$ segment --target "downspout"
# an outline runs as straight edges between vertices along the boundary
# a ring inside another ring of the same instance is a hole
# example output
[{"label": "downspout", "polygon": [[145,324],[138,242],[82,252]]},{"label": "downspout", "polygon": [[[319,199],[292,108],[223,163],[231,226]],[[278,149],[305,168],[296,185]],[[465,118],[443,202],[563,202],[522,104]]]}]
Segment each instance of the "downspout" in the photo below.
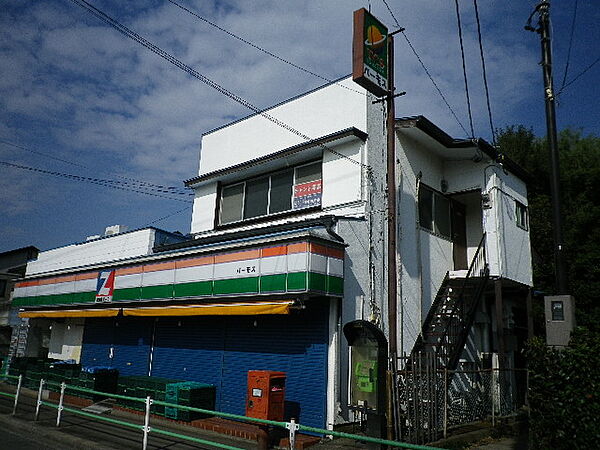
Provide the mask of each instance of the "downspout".
[{"label": "downspout", "polygon": [[417,263],[419,282],[419,290],[420,288],[419,297],[419,333],[421,333],[421,329],[423,324],[423,304],[422,306],[423,298],[423,276],[421,244],[421,231],[418,225],[419,223],[419,193],[422,175],[422,172],[418,172],[416,179],[416,214],[415,227],[416,233],[417,255]]}]

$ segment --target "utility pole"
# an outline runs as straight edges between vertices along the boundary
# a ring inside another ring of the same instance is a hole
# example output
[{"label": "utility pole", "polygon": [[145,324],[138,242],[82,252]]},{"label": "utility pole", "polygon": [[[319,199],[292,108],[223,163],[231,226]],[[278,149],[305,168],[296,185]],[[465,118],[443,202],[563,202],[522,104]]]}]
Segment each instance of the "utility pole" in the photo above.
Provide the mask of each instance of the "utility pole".
[{"label": "utility pole", "polygon": [[389,91],[387,97],[387,167],[388,227],[387,231],[388,237],[387,247],[388,261],[388,271],[387,275],[388,287],[388,307],[389,329],[389,353],[392,363],[392,370],[396,369],[397,343],[397,270],[396,257],[397,249],[396,243],[397,227],[396,194],[396,177],[395,168],[396,164],[395,139],[395,134],[394,57],[393,35],[391,32],[388,36]]},{"label": "utility pole", "polygon": [[[550,29],[550,5],[548,0],[542,0],[530,16],[525,29],[540,34],[541,41],[542,59],[541,63],[543,70],[546,119],[548,141],[551,163],[551,186],[553,221],[554,254],[556,283],[555,287],[558,295],[567,294],[568,286],[568,281],[565,258],[565,249],[562,226],[560,191],[560,179],[558,145],[556,124],[554,91],[553,87],[551,42]],[[531,27],[532,18],[537,12],[539,16],[538,28]]]}]

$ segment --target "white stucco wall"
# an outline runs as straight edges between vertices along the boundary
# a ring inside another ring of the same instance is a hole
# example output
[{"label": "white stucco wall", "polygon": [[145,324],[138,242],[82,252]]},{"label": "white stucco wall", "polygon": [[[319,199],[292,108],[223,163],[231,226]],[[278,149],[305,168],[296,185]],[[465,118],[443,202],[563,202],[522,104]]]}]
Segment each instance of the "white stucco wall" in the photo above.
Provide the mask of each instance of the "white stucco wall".
[{"label": "white stucco wall", "polygon": [[154,243],[155,230],[150,228],[129,232],[92,241],[74,244],[46,251],[40,252],[36,261],[27,264],[26,276],[30,276],[65,269],[95,264],[151,254]]},{"label": "white stucco wall", "polygon": [[323,157],[322,176],[322,209],[337,207],[362,200],[362,173],[361,162],[364,145],[361,141],[355,140],[355,141],[336,146],[330,144],[327,146],[336,152],[324,151]]},{"label": "white stucco wall", "polygon": [[217,200],[217,181],[195,188],[195,194],[192,214],[191,233],[197,233],[214,229]]},{"label": "white stucco wall", "polygon": [[[328,150],[323,150],[322,169],[322,212],[310,215],[315,216],[327,214],[351,215],[364,214],[364,170],[361,165],[365,149],[365,143],[356,137],[348,141],[336,144],[335,141],[327,144]],[[207,232],[215,229],[215,213],[217,213],[217,181],[196,187],[192,218],[191,233],[197,233]],[[288,218],[277,218],[272,223],[281,223],[291,220]],[[240,230],[249,227],[240,222]],[[257,225],[250,225],[251,229]]]},{"label": "white stucco wall", "polygon": [[[484,169],[490,161],[486,160],[476,163],[469,159],[458,161],[446,161],[444,164],[444,176],[448,183],[448,193],[452,193],[476,190],[480,190],[485,183]],[[439,185],[435,187],[439,190]]]},{"label": "white stucco wall", "polygon": [[[336,84],[332,84],[267,110],[264,112],[312,139],[316,139],[353,126],[366,132],[366,114],[364,90],[354,83],[350,77],[338,83],[351,89],[345,89]],[[200,153],[199,175],[201,175],[273,153],[282,149],[306,142],[304,138],[277,125],[261,115],[254,115],[206,134],[202,137],[202,147]]]},{"label": "white stucco wall", "polygon": [[418,200],[417,181],[420,172],[420,182],[438,189],[444,176],[444,165],[442,160],[420,143],[405,136],[400,135],[397,141],[397,170],[400,174],[401,181],[399,190],[398,207],[399,232],[398,241],[400,257],[401,282],[401,297],[403,314],[401,340],[399,349],[409,353],[419,333],[424,319],[445,275],[453,267],[452,250],[452,242],[421,229],[418,225]]},{"label": "white stucco wall", "polygon": [[531,250],[529,232],[517,226],[515,214],[515,200],[527,206],[527,192],[525,183],[510,173],[506,173],[498,167],[494,167],[487,171],[488,179],[486,191],[490,196],[492,203],[492,208],[484,211],[483,218],[484,225],[487,235],[487,247],[490,264],[490,271],[492,275],[507,278],[532,287],[532,269]]},{"label": "white stucco wall", "polygon": [[[487,253],[491,275],[500,276],[528,285],[532,284],[531,259],[529,233],[516,225],[515,212],[515,199],[527,206],[527,192],[525,183],[514,175],[506,172],[486,158],[478,162],[467,159],[459,161],[444,160],[429,148],[406,135],[399,133],[397,143],[398,170],[400,174],[398,207],[399,223],[398,236],[400,260],[402,300],[403,326],[404,351],[409,352],[446,273],[454,269],[453,245],[450,240],[435,235],[418,227],[417,179],[420,172],[420,182],[440,191],[442,179],[446,180],[448,186],[447,195],[460,194],[456,199],[466,205],[467,249],[468,263],[472,260],[484,230],[487,235]],[[480,195],[487,192],[492,196],[492,209],[481,210]]]}]

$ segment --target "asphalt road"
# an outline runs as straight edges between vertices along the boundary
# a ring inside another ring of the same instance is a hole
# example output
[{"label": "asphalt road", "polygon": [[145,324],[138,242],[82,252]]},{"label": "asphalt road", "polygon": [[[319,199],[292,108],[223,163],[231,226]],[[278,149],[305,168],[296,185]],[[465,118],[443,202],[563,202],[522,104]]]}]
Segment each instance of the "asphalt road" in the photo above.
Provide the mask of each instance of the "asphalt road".
[{"label": "asphalt road", "polygon": [[[139,450],[142,446],[142,434],[141,430],[104,422],[65,412],[59,428],[55,427],[57,410],[53,408],[42,406],[39,420],[34,423],[35,405],[35,398],[23,394],[20,398],[16,416],[11,416],[13,399],[0,395],[0,449],[13,450],[66,450],[94,450],[98,449]],[[183,430],[176,427],[171,428],[156,424],[162,429],[216,442],[243,449],[256,448],[256,443],[198,430],[188,427]],[[150,433],[148,444],[148,450],[168,449],[173,450],[214,449],[216,447]],[[143,417],[133,415],[129,418],[113,417],[125,421],[142,425]]]}]

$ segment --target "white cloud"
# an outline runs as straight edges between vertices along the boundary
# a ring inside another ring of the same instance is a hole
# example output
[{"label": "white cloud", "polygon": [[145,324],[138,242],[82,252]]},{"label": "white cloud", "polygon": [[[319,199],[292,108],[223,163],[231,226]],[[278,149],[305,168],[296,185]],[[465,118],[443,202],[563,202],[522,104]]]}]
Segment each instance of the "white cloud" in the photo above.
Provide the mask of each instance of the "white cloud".
[{"label": "white cloud", "polygon": [[[0,136],[10,134],[31,145],[45,144],[58,154],[97,168],[100,174],[115,173],[180,186],[182,180],[195,175],[201,133],[251,112],[115,31],[73,4],[41,1],[31,5],[6,6],[0,13],[0,58],[11,63],[0,65]],[[94,1],[93,4],[201,73],[259,107],[266,107],[324,83],[321,79],[310,76],[268,56],[201,21],[168,2],[132,2]],[[351,71],[352,11],[364,5],[357,0],[280,1],[276,0],[211,2],[199,1],[182,3],[199,14],[246,39],[301,66],[333,80]],[[532,5],[496,2],[480,4],[492,103],[496,127],[515,122],[513,117],[523,117],[523,104],[538,96],[537,42],[520,31]],[[462,123],[468,129],[454,5],[436,0],[388,2]],[[400,34],[396,38],[396,77],[398,89],[408,93],[397,100],[397,116],[423,114],[457,138],[465,136]],[[462,9],[476,134],[489,137],[473,11],[469,4]],[[31,187],[24,176],[6,188],[12,195],[24,199]],[[396,29],[383,2],[373,1],[373,12],[391,27]],[[41,199],[31,198],[26,203],[43,207]],[[57,208],[70,209],[71,203],[57,201]],[[12,211],[23,213],[22,206],[11,202]],[[34,162],[41,166],[47,162],[40,159]],[[122,205],[115,200],[115,211]]]}]

